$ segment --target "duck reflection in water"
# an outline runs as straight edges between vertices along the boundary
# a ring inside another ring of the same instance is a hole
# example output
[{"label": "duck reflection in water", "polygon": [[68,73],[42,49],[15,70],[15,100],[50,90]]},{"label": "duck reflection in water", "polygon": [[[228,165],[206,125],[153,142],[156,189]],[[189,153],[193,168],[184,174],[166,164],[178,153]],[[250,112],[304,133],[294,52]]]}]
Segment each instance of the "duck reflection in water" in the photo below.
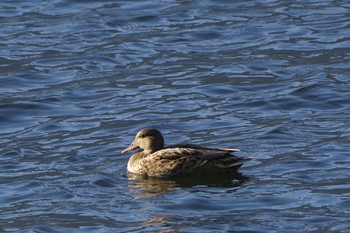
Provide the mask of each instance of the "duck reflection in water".
[{"label": "duck reflection in water", "polygon": [[205,184],[213,183],[214,180],[221,183],[229,181],[232,185],[232,180],[244,180],[242,175],[237,171],[243,164],[246,161],[250,160],[251,158],[236,157],[230,153],[239,151],[239,149],[223,148],[211,148],[190,144],[180,144],[164,147],[164,139],[162,135],[157,129],[147,128],[138,132],[134,140],[129,147],[123,150],[122,154],[132,150],[139,149],[136,153],[131,156],[128,162],[127,168],[129,175],[132,179],[138,178],[148,182],[151,186],[155,186],[155,182],[159,183],[161,179],[162,183],[173,184],[173,186],[190,186],[194,181]]},{"label": "duck reflection in water", "polygon": [[215,187],[232,188],[238,187],[244,184],[244,183],[250,179],[237,171],[233,173],[228,175],[221,175],[214,177],[210,177],[206,176],[202,177],[195,176],[191,177],[149,177],[136,174],[128,172],[128,178],[131,182],[129,184],[129,188],[133,193],[137,194],[136,199],[141,198],[148,198],[175,191],[180,188],[199,186]]}]

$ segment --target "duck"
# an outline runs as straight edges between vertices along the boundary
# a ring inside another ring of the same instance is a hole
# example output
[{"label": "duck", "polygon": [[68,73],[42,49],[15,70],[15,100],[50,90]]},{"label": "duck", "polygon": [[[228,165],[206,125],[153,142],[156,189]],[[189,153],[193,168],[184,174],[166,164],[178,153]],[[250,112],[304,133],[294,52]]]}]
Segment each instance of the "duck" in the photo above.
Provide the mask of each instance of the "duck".
[{"label": "duck", "polygon": [[128,147],[120,152],[125,153],[138,149],[129,159],[127,166],[127,171],[130,173],[148,177],[166,177],[189,176],[212,176],[237,172],[237,169],[241,167],[244,163],[252,158],[238,157],[230,153],[241,151],[239,149],[223,148],[212,148],[191,144],[177,144],[164,147],[164,138],[159,130],[152,128],[144,128],[137,133],[134,140]]}]

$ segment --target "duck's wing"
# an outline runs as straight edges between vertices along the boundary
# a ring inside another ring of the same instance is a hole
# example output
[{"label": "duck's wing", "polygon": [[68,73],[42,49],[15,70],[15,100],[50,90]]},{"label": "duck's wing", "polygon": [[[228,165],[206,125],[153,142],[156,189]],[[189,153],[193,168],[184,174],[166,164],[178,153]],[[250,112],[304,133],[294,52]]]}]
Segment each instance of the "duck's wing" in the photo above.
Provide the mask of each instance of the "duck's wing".
[{"label": "duck's wing", "polygon": [[189,147],[188,143],[186,147],[186,145],[181,145],[181,148],[179,145],[175,145],[158,151],[152,154],[151,157],[161,159],[175,160],[180,158],[185,159],[185,158],[190,159],[195,158],[195,159],[208,161],[217,159],[225,156],[229,156],[231,157],[233,156],[229,154],[234,151],[232,150],[234,149],[216,149],[210,148],[191,145],[193,147]]},{"label": "duck's wing", "polygon": [[174,145],[167,147],[167,148],[175,150],[176,148],[179,157],[195,158],[195,159],[207,162],[208,161],[213,161],[217,162],[217,165],[221,167],[232,167],[242,165],[243,163],[252,159],[252,157],[238,157],[231,154],[230,153],[241,151],[239,149],[229,148],[212,148],[200,146],[192,144],[178,144]]},{"label": "duck's wing", "polygon": [[197,145],[193,144],[182,143],[180,144],[176,144],[165,147],[168,148],[190,148],[194,149],[209,150],[217,151],[234,152],[238,152],[241,150],[237,148],[214,148],[202,146]]},{"label": "duck's wing", "polygon": [[234,148],[211,148],[197,145],[193,144],[174,144],[176,145],[171,145],[166,148],[178,148],[179,150],[190,151],[192,152],[191,156],[200,156],[200,157],[205,159],[210,160],[225,156],[231,153],[240,151],[240,149]]},{"label": "duck's wing", "polygon": [[191,148],[184,148],[174,147],[172,148],[165,148],[157,151],[148,156],[148,158],[163,160],[165,159],[169,160],[173,160],[187,158],[202,158],[202,157],[204,154],[202,150],[195,149]]}]

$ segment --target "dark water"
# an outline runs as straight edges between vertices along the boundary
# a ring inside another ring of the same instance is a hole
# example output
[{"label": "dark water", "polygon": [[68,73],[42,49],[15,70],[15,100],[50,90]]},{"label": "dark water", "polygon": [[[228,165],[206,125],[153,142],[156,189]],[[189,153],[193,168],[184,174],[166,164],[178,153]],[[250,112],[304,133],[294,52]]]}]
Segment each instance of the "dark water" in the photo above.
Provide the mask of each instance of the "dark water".
[{"label": "dark water", "polygon": [[[243,232],[340,232],[350,229],[350,142],[350,3],[344,0],[208,1],[71,1],[62,0],[42,1],[19,1],[11,0],[0,3],[0,195],[0,232],[7,232]],[[243,149],[239,156],[255,156],[254,160],[245,164],[238,175],[229,179],[189,180],[141,180],[126,176],[127,156],[119,152],[131,142],[137,130],[146,126],[154,126],[162,131],[168,143],[189,142],[210,146],[237,147]]]}]

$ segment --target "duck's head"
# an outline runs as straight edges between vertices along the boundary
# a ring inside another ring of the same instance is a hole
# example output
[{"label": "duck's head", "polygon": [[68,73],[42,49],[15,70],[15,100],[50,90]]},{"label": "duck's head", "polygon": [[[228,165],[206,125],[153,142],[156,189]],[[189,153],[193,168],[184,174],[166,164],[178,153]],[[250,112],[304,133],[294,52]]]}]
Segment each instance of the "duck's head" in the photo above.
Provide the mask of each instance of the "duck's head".
[{"label": "duck's head", "polygon": [[139,131],[135,137],[134,141],[132,142],[130,146],[123,150],[122,153],[125,153],[138,148],[142,148],[145,153],[150,154],[163,148],[164,146],[164,140],[162,135],[158,130],[150,128],[146,128]]}]

